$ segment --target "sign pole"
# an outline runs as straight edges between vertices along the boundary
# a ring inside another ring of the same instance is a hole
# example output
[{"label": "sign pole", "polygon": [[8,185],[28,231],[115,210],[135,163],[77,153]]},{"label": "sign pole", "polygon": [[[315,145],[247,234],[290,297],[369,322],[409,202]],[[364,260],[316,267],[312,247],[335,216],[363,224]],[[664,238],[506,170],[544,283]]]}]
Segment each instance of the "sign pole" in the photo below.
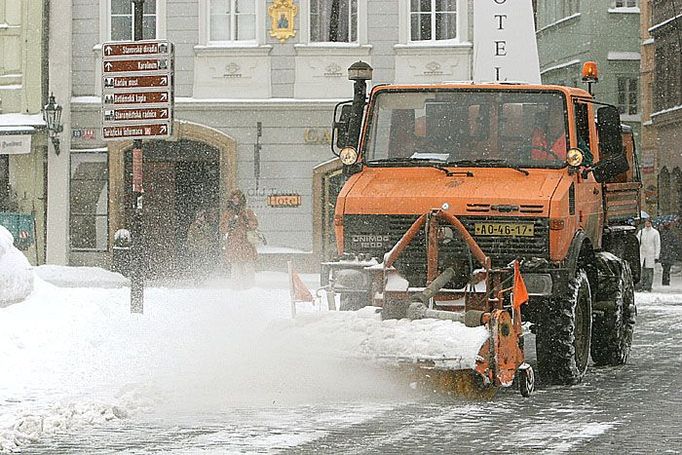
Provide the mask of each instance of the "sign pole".
[{"label": "sign pole", "polygon": [[[144,303],[144,267],[142,263],[145,256],[144,252],[142,219],[143,193],[143,143],[141,139],[135,139],[133,144],[132,169],[133,217],[131,229],[132,233],[132,253],[130,309],[131,313],[143,313]],[[143,12],[144,0],[132,0],[134,5],[134,41],[143,41]]]}]

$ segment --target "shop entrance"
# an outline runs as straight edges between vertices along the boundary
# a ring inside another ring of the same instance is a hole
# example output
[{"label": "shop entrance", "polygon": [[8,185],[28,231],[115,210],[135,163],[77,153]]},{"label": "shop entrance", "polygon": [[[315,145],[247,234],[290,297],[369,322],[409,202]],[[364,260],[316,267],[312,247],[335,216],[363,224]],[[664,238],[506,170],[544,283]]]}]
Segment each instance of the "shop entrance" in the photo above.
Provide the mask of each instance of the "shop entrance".
[{"label": "shop entrance", "polygon": [[[160,141],[144,142],[144,177],[143,230],[146,272],[150,278],[189,278],[196,274],[207,272],[199,265],[215,264],[219,257],[218,231],[220,191],[219,150],[200,142],[188,140],[181,140],[176,142]],[[197,253],[188,240],[188,229],[200,212],[205,213],[211,226],[210,232],[205,240],[213,257],[197,257]],[[125,156],[125,216],[128,226],[132,218],[133,199],[131,191],[132,153],[129,149]]]}]

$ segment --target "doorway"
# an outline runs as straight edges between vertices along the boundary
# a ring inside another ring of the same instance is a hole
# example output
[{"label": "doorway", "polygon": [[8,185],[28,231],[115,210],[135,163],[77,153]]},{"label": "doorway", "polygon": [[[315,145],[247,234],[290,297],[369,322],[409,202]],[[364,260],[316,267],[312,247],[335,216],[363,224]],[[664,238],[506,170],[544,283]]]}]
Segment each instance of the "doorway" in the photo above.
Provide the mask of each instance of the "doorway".
[{"label": "doorway", "polygon": [[[143,241],[145,248],[146,275],[151,278],[187,278],[206,271],[197,269],[197,252],[190,247],[187,236],[190,226],[200,212],[208,214],[211,231],[206,241],[215,258],[201,258],[203,263],[215,264],[220,252],[218,233],[220,190],[219,150],[200,142],[188,140],[181,140],[176,142],[158,141],[145,142],[144,149]],[[133,204],[131,188],[132,164],[132,152],[127,150],[125,157],[125,218],[130,226]]]}]

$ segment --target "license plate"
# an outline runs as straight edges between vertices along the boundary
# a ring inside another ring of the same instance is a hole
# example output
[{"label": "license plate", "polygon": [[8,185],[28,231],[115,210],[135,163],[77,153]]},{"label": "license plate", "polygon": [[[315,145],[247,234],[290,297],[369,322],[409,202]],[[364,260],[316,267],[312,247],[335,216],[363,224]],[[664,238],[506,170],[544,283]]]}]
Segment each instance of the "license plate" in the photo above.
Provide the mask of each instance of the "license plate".
[{"label": "license plate", "polygon": [[474,226],[475,235],[484,236],[507,236],[512,237],[523,236],[532,237],[534,234],[534,225],[530,223],[475,223]]}]

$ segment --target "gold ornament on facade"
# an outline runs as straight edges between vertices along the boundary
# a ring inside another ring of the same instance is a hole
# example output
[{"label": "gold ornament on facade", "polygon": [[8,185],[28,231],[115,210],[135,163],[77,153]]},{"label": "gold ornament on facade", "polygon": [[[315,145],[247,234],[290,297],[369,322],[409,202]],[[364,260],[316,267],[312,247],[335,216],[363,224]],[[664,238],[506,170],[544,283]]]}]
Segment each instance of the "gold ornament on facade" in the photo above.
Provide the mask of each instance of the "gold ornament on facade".
[{"label": "gold ornament on facade", "polygon": [[278,39],[283,42],[292,37],[297,33],[294,29],[295,23],[295,17],[298,11],[298,6],[294,5],[293,0],[274,0],[268,8],[268,12],[271,19],[271,30],[270,35]]}]

